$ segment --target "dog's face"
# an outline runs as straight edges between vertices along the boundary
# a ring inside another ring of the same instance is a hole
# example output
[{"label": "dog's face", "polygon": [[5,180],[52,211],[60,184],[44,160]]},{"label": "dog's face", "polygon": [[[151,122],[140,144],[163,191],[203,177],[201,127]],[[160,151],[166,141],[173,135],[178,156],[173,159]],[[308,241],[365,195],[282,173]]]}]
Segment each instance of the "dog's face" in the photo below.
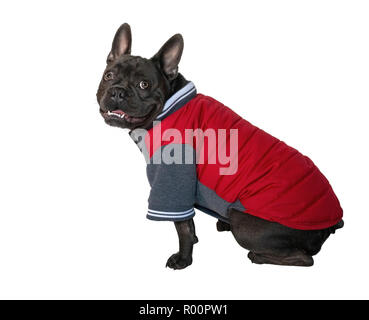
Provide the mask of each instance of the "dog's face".
[{"label": "dog's face", "polygon": [[97,94],[97,98],[100,108],[100,112],[107,124],[118,127],[131,129],[148,127],[161,111],[167,98],[169,97],[171,89],[171,84],[178,75],[178,66],[183,50],[183,40],[181,35],[177,34],[168,40],[154,57],[147,59],[137,56],[130,55],[131,47],[131,31],[128,24],[123,24],[118,30],[113,41],[112,49],[108,56],[107,63]]}]

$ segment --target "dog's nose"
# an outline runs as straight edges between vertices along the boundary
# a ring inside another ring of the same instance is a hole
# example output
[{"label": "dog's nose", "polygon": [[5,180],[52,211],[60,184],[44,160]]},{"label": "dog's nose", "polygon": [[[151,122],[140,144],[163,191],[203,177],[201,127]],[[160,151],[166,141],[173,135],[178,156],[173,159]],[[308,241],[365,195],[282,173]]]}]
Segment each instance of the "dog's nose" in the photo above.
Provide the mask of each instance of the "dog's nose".
[{"label": "dog's nose", "polygon": [[124,101],[125,93],[123,89],[121,88],[115,87],[110,89],[110,98],[114,103],[118,104]]}]

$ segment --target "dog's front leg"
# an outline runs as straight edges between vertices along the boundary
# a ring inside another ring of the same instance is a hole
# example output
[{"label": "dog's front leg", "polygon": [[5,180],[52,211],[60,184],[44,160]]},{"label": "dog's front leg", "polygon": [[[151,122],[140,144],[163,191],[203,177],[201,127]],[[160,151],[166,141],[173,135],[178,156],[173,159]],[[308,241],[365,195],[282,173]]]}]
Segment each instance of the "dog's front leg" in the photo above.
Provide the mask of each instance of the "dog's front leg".
[{"label": "dog's front leg", "polygon": [[192,264],[192,259],[193,245],[199,241],[195,233],[195,226],[193,220],[194,219],[190,219],[185,221],[175,222],[175,226],[178,234],[179,240],[179,252],[171,256],[168,260],[166,266],[175,269],[183,269]]}]

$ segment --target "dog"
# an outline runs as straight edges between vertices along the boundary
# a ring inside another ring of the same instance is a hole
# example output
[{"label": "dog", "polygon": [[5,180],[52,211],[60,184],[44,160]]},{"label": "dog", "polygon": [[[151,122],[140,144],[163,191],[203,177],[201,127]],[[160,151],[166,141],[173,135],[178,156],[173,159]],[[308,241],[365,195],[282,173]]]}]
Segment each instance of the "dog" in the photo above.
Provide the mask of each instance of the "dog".
[{"label": "dog", "polygon": [[[339,202],[328,182],[311,160],[286,144],[254,126],[214,99],[197,93],[194,84],[177,71],[185,43],[180,33],[171,37],[151,59],[131,55],[131,45],[132,39],[130,26],[125,23],[116,32],[97,94],[101,115],[108,125],[128,129],[131,137],[138,144],[148,163],[147,173],[151,187],[147,217],[152,220],[173,221],[179,237],[179,251],[168,258],[166,266],[175,269],[182,269],[192,264],[193,245],[198,242],[193,219],[194,207],[219,219],[216,225],[218,231],[231,231],[239,245],[248,250],[248,257],[253,263],[298,266],[312,266],[314,261],[312,256],[317,254],[328,237],[338,229],[343,227],[342,212]],[[239,160],[232,168],[222,168],[218,158],[207,164],[214,149],[222,145],[220,132],[224,134],[224,142],[235,142],[235,146],[229,148],[236,153],[230,158]],[[214,146],[210,146],[210,133],[202,144],[194,142],[200,136],[195,134],[195,139],[183,142],[181,135],[191,129],[216,129],[220,129],[213,140],[219,138]],[[205,163],[198,163],[199,153],[207,148],[208,152],[201,156]],[[161,132],[157,128],[167,130],[167,137]],[[159,137],[160,142],[150,143]],[[233,133],[238,133],[234,140]]]}]

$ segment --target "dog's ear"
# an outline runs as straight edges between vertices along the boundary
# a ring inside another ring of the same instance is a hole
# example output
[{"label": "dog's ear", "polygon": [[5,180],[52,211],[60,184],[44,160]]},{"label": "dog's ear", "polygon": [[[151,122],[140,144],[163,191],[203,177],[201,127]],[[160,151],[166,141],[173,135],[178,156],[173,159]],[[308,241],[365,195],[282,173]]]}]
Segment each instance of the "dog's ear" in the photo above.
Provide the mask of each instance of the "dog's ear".
[{"label": "dog's ear", "polygon": [[107,59],[107,63],[111,63],[122,55],[126,54],[130,54],[131,50],[131,45],[132,41],[131,30],[129,24],[125,23],[121,25],[117,31],[113,40],[111,52],[109,54]]},{"label": "dog's ear", "polygon": [[165,74],[169,80],[173,80],[177,76],[178,72],[178,65],[180,61],[184,47],[184,43],[183,38],[181,34],[177,34],[173,36],[165,43],[154,57],[152,57],[152,60],[158,63]]}]

